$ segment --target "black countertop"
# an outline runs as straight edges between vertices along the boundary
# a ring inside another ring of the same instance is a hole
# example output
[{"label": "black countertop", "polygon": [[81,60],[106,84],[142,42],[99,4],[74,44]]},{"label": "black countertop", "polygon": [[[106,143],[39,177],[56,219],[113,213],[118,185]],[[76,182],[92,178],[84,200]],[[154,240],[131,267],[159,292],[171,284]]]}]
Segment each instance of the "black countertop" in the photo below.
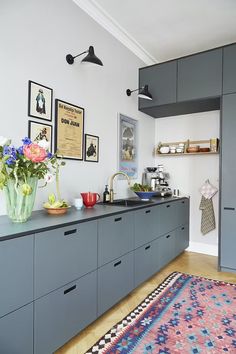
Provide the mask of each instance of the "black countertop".
[{"label": "black countertop", "polygon": [[126,207],[127,206],[117,206],[109,204],[97,204],[92,208],[83,208],[82,210],[78,210],[73,207],[64,215],[55,216],[49,215],[44,210],[34,211],[28,221],[24,223],[13,223],[6,215],[0,216],[0,241],[36,233],[74,224],[94,220],[105,217],[122,213],[130,212],[131,211],[174,201],[186,198],[186,197],[177,198],[175,197],[167,197],[163,198],[159,197],[160,198],[154,198],[150,201],[148,201],[144,204]]}]

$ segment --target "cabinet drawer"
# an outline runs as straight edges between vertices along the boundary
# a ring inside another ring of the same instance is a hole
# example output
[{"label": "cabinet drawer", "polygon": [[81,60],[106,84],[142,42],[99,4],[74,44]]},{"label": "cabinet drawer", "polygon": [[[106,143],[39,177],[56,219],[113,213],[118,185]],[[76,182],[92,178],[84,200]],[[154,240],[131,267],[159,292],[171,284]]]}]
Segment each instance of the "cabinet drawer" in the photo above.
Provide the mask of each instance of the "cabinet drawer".
[{"label": "cabinet drawer", "polygon": [[105,265],[98,270],[98,315],[100,315],[110,308],[122,298],[134,289],[134,262],[133,251],[120,258],[112,262]]},{"label": "cabinet drawer", "polygon": [[155,273],[159,270],[159,259],[158,255],[159,243],[159,239],[157,239],[135,250],[134,255],[134,279],[135,287],[136,287]]},{"label": "cabinet drawer", "polygon": [[176,227],[178,227],[182,225],[187,224],[189,221],[189,200],[187,199],[182,199],[178,201],[177,202],[177,210],[178,208]]},{"label": "cabinet drawer", "polygon": [[32,301],[33,301],[33,249],[34,235],[21,237],[0,242],[0,293],[0,317]]},{"label": "cabinet drawer", "polygon": [[158,236],[159,214],[159,206],[156,206],[152,207],[139,210],[135,212],[135,248],[137,248],[153,240]]},{"label": "cabinet drawer", "polygon": [[178,255],[186,249],[189,245],[189,226],[190,225],[186,224],[181,226],[174,232],[176,232],[175,239],[175,253],[176,257]]},{"label": "cabinet drawer", "polygon": [[98,265],[100,266],[109,262],[123,255],[133,249],[134,245],[134,230],[133,213],[125,213],[117,215],[102,219],[98,221]]},{"label": "cabinet drawer", "polygon": [[5,316],[0,319],[0,354],[33,354],[33,304],[31,303]]},{"label": "cabinet drawer", "polygon": [[46,232],[39,233],[35,237],[35,297],[37,298],[66,284],[97,268],[97,221],[93,221],[60,228]]},{"label": "cabinet drawer", "polygon": [[169,232],[173,230],[177,227],[178,213],[178,202],[174,201],[175,202],[166,203],[159,206],[160,210],[159,212],[160,214],[160,221],[158,229],[159,233],[159,235],[162,235]]},{"label": "cabinet drawer", "polygon": [[175,256],[175,231],[173,231],[159,238],[159,262],[160,268],[163,267],[172,260]]},{"label": "cabinet drawer", "polygon": [[97,294],[96,290],[97,282],[96,271],[95,271],[66,286],[55,291],[35,301],[34,328],[34,344],[35,354],[50,354],[70,339],[91,322],[97,318]]}]

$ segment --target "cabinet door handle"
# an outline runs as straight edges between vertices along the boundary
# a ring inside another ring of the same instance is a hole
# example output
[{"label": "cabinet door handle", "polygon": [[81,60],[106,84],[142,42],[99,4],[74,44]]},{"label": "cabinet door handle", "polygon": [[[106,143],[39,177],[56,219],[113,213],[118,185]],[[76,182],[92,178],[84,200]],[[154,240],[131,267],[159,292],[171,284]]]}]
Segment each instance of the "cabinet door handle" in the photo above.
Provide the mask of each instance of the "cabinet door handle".
[{"label": "cabinet door handle", "polygon": [[69,288],[64,291],[64,295],[65,295],[74,290],[75,288],[76,290],[76,285],[73,285],[73,286]]},{"label": "cabinet door handle", "polygon": [[65,236],[76,233],[77,231],[77,229],[71,229],[73,230],[69,230],[64,232],[64,236]]},{"label": "cabinet door handle", "polygon": [[181,230],[184,230],[185,228],[186,227],[182,227]]},{"label": "cabinet door handle", "polygon": [[122,217],[117,217],[119,218],[115,218],[114,221],[117,222],[122,220]]},{"label": "cabinet door handle", "polygon": [[146,250],[150,249],[151,246],[149,245],[145,247],[145,251]]},{"label": "cabinet door handle", "polygon": [[170,236],[171,235],[167,235],[166,238],[169,238]]},{"label": "cabinet door handle", "polygon": [[121,264],[121,260],[119,261],[114,264],[114,268],[115,267]]},{"label": "cabinet door handle", "polygon": [[224,210],[232,210],[232,211],[236,209],[232,207],[224,207]]},{"label": "cabinet door handle", "polygon": [[169,205],[165,206],[168,208],[171,206]]},{"label": "cabinet door handle", "polygon": [[147,214],[151,212],[151,210],[146,210],[145,213]]},{"label": "cabinet door handle", "polygon": [[184,202],[186,201],[182,201],[182,204],[186,203]]}]

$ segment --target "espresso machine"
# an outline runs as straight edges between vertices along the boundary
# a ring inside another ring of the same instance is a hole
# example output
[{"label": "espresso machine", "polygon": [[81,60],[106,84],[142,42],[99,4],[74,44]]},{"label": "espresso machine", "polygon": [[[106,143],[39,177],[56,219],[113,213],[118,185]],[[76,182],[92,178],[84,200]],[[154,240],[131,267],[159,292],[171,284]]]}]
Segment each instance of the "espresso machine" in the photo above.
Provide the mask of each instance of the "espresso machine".
[{"label": "espresso machine", "polygon": [[169,189],[169,185],[167,181],[170,178],[169,173],[165,172],[164,171],[164,166],[162,165],[157,165],[157,167],[147,167],[143,173],[142,184],[147,185],[149,185],[152,189],[152,190],[157,192],[157,195],[164,197],[173,195],[170,187]]}]

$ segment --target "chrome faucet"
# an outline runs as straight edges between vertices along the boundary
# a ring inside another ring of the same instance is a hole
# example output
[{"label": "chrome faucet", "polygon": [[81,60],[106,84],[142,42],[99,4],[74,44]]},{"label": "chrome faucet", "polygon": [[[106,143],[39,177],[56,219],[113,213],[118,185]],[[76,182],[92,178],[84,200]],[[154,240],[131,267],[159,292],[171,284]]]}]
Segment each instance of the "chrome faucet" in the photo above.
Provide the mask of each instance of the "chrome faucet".
[{"label": "chrome faucet", "polygon": [[109,189],[110,195],[110,202],[112,203],[114,200],[114,193],[113,184],[114,178],[118,175],[124,175],[122,176],[126,177],[126,178],[128,182],[129,187],[131,183],[131,181],[129,177],[126,173],[122,172],[118,172],[114,174],[113,174],[110,179],[110,191]]}]

